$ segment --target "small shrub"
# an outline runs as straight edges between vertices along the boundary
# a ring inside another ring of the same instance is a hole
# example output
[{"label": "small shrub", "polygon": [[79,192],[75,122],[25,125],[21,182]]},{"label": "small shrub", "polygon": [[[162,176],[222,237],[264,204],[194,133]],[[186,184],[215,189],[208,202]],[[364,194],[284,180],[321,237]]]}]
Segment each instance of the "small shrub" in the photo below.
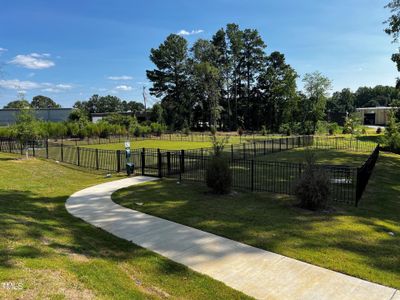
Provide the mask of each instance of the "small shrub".
[{"label": "small shrub", "polygon": [[376,130],[376,134],[381,134],[382,132],[382,128],[380,127],[379,126]]},{"label": "small shrub", "polygon": [[300,179],[296,185],[294,191],[297,198],[300,202],[300,206],[303,208],[313,210],[317,210],[325,208],[327,203],[330,192],[329,187],[329,179],[326,173],[315,164],[315,155],[309,151],[306,155],[306,164],[305,169]]},{"label": "small shrub", "polygon": [[232,181],[232,173],[230,169],[229,164],[227,160],[220,156],[213,156],[209,162],[206,173],[206,183],[208,187],[212,189],[214,193],[219,194],[226,194],[231,191]]},{"label": "small shrub", "polygon": [[230,138],[226,137],[219,140],[214,134],[211,139],[213,146],[214,153],[207,167],[206,174],[206,183],[208,187],[212,189],[214,193],[219,194],[226,194],[230,192],[232,183],[232,173],[228,161],[222,156],[223,150],[225,146],[228,142]]}]

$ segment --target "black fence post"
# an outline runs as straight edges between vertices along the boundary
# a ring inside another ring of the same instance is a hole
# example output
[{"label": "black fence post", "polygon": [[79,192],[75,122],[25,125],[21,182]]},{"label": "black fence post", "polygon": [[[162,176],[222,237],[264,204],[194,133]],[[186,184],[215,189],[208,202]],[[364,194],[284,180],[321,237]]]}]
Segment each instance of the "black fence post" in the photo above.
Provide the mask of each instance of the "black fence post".
[{"label": "black fence post", "polygon": [[[12,153],[11,139],[8,140],[9,146],[9,152]],[[21,144],[22,144],[22,143],[21,142]]]},{"label": "black fence post", "polygon": [[254,156],[258,155],[257,154],[256,147],[256,142],[253,142],[253,146],[254,150],[253,148],[254,152]]},{"label": "black fence post", "polygon": [[264,140],[263,143],[263,154],[266,155],[266,140]]},{"label": "black fence post", "polygon": [[[20,141],[20,152],[22,156],[23,154],[23,145]],[[11,153],[11,149],[10,147],[10,151]]]},{"label": "black fence post", "polygon": [[274,139],[271,139],[271,150],[273,154],[274,152]]},{"label": "black fence post", "polygon": [[50,158],[49,157],[49,152],[48,139],[46,139],[46,143],[45,148],[46,146],[46,159]]},{"label": "black fence post", "polygon": [[300,162],[298,165],[299,178],[301,178],[302,172],[302,165]]},{"label": "black fence post", "polygon": [[234,149],[232,148],[234,148],[232,143],[231,146],[231,159],[233,162],[234,156]]},{"label": "black fence post", "polygon": [[63,149],[64,151],[63,146],[63,142],[61,142],[60,149],[61,152],[60,153],[61,159],[60,157],[61,161],[62,163],[64,159]]},{"label": "black fence post", "polygon": [[185,150],[181,150],[181,173],[184,173],[185,171]]},{"label": "black fence post", "polygon": [[99,170],[99,153],[97,147],[95,150],[96,164],[96,170]]},{"label": "black fence post", "polygon": [[279,150],[281,153],[282,149],[282,139],[279,139]]},{"label": "black fence post", "polygon": [[80,166],[80,147],[77,147],[77,166]]},{"label": "black fence post", "polygon": [[254,191],[254,160],[251,160],[251,191]]},{"label": "black fence post", "polygon": [[246,147],[244,142],[243,145],[243,159],[246,159]]},{"label": "black fence post", "polygon": [[117,170],[116,170],[118,174],[121,170],[121,150],[117,150],[116,152],[117,162]]},{"label": "black fence post", "polygon": [[35,156],[35,141],[36,140],[32,141],[32,154],[34,158]]},{"label": "black fence post", "polygon": [[141,163],[142,175],[145,175],[145,148],[143,148],[141,154]]},{"label": "black fence post", "polygon": [[290,149],[289,148],[289,139],[287,136],[286,141],[286,150]]},{"label": "black fence post", "polygon": [[160,149],[157,149],[157,161],[158,173],[158,177],[161,178],[162,178],[162,158],[161,154]]},{"label": "black fence post", "polygon": [[167,174],[170,175],[171,173],[171,154],[168,150],[167,155]]}]

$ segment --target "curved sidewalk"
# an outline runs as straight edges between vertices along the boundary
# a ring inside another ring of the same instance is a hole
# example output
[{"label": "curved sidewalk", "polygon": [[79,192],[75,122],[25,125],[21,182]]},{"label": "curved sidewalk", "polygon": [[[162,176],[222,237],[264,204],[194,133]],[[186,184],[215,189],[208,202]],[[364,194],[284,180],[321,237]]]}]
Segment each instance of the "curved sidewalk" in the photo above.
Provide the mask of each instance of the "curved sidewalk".
[{"label": "curved sidewalk", "polygon": [[258,299],[302,299],[377,300],[400,300],[400,292],[393,289],[312,265],[280,255],[253,247],[189,227],[136,211],[118,205],[111,200],[111,194],[119,189],[133,185],[158,179],[140,176],[106,183],[87,188],[74,194],[67,200],[66,205],[68,212],[95,226],[103,229],[119,237],[155,252],[172,260],[220,281],[233,288]]}]

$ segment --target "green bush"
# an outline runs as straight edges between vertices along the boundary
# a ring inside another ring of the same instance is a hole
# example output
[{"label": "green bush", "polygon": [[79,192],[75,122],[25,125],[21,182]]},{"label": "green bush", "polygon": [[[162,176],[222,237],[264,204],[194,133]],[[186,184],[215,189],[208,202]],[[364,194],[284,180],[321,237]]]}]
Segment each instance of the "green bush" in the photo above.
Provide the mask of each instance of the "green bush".
[{"label": "green bush", "polygon": [[380,138],[380,143],[384,144],[383,145],[384,150],[387,150],[396,153],[400,153],[400,126],[397,122],[394,112],[392,112],[389,116],[389,120],[388,125],[385,131],[384,136]]},{"label": "green bush", "polygon": [[376,134],[381,134],[382,132],[382,128],[380,127],[379,126],[376,130]]},{"label": "green bush", "polygon": [[316,210],[323,209],[326,207],[328,199],[330,193],[329,184],[329,179],[325,171],[318,167],[315,163],[315,156],[311,151],[306,154],[306,162],[304,171],[300,179],[297,183],[294,190],[296,196],[300,203],[299,202],[300,207],[311,210]]},{"label": "green bush", "polygon": [[220,156],[213,156],[210,160],[206,172],[206,183],[208,187],[212,189],[214,193],[219,194],[226,194],[231,191],[232,181],[232,173],[230,169],[229,164],[227,160]]}]

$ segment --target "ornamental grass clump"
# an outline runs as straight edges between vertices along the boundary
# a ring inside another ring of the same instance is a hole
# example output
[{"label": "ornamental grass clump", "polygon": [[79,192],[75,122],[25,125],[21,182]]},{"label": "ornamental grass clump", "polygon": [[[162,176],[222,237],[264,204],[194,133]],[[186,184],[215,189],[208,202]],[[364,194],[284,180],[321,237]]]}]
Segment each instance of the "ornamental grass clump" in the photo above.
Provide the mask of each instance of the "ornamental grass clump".
[{"label": "ornamental grass clump", "polygon": [[212,139],[213,149],[214,152],[211,158],[207,167],[206,174],[206,183],[209,188],[211,188],[214,193],[219,194],[227,194],[231,191],[232,181],[232,174],[228,160],[222,156],[224,147],[228,141],[228,138],[219,139],[215,136],[212,136],[211,141]]},{"label": "ornamental grass clump", "polygon": [[315,154],[310,151],[306,152],[306,159],[305,168],[300,179],[296,185],[294,191],[297,198],[300,201],[299,206],[302,208],[312,210],[320,210],[326,208],[330,192],[329,185],[330,183],[329,178],[324,170],[317,166],[315,160]]}]

